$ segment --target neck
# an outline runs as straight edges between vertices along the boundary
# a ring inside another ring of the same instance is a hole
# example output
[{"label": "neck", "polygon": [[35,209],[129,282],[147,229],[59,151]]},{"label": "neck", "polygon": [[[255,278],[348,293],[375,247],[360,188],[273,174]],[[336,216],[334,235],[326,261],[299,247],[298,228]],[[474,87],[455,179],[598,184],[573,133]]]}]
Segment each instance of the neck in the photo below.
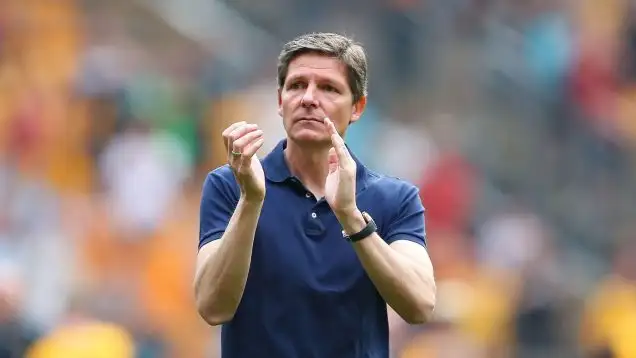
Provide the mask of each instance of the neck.
[{"label": "neck", "polygon": [[285,157],[291,173],[299,179],[316,197],[320,197],[324,196],[324,187],[328,171],[328,158],[329,146],[304,147],[288,139],[285,151]]}]

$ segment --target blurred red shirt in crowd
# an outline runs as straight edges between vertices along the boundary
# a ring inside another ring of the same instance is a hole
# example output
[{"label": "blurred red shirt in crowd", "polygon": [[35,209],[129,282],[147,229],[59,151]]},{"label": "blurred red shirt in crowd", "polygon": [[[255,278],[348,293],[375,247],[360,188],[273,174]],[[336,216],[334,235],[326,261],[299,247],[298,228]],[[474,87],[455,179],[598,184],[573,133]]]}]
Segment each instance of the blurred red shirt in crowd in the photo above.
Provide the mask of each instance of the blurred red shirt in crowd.
[{"label": "blurred red shirt in crowd", "polygon": [[453,152],[442,153],[420,182],[420,195],[426,211],[426,218],[427,232],[433,234],[440,230],[464,230],[469,224],[475,193],[475,174],[470,164],[459,153]]}]

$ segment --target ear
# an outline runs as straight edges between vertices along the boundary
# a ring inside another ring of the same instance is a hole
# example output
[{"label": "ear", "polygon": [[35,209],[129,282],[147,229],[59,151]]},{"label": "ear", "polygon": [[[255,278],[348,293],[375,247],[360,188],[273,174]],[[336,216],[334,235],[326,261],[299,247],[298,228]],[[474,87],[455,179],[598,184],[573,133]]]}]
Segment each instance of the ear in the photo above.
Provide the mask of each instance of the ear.
[{"label": "ear", "polygon": [[367,101],[367,97],[363,96],[355,103],[353,105],[352,115],[350,123],[353,123],[360,119],[366,107]]},{"label": "ear", "polygon": [[282,92],[282,88],[279,88],[277,93],[278,105],[278,114],[281,118],[283,116],[282,105],[282,98],[281,96]]}]

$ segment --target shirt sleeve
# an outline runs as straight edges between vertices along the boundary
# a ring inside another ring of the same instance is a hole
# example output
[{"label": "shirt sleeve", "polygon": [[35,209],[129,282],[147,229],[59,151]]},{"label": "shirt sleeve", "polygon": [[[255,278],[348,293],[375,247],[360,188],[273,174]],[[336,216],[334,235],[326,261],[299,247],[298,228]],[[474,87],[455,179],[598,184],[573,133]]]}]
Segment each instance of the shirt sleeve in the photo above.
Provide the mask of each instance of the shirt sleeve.
[{"label": "shirt sleeve", "polygon": [[215,170],[208,174],[203,186],[200,208],[199,249],[208,243],[220,239],[226,229],[238,202],[238,189],[232,173],[229,167],[225,166]]},{"label": "shirt sleeve", "polygon": [[410,185],[406,185],[398,191],[400,200],[397,205],[396,212],[392,219],[389,222],[386,230],[384,240],[389,244],[399,240],[406,240],[414,242],[426,247],[426,240],[424,208],[419,195],[419,190],[416,186]]}]

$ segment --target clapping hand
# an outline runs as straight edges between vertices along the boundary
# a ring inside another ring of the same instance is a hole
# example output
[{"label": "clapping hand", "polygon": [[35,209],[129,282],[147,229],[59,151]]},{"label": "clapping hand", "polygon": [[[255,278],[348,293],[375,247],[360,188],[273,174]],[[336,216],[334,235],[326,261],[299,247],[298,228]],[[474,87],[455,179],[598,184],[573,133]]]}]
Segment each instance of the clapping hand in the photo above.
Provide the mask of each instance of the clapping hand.
[{"label": "clapping hand", "polygon": [[264,172],[260,162],[255,153],[263,146],[263,133],[256,124],[249,124],[245,122],[237,122],[228,127],[222,134],[228,157],[228,162],[233,172],[241,190],[241,196],[248,201],[261,202],[265,199],[265,181]]},{"label": "clapping hand", "polygon": [[329,118],[325,118],[324,122],[331,136],[332,147],[329,151],[328,160],[329,170],[325,185],[325,199],[333,210],[337,217],[345,217],[349,215],[353,215],[357,210],[356,199],[356,176],[357,166],[346,146],[343,139],[337,131],[333,123]]}]

